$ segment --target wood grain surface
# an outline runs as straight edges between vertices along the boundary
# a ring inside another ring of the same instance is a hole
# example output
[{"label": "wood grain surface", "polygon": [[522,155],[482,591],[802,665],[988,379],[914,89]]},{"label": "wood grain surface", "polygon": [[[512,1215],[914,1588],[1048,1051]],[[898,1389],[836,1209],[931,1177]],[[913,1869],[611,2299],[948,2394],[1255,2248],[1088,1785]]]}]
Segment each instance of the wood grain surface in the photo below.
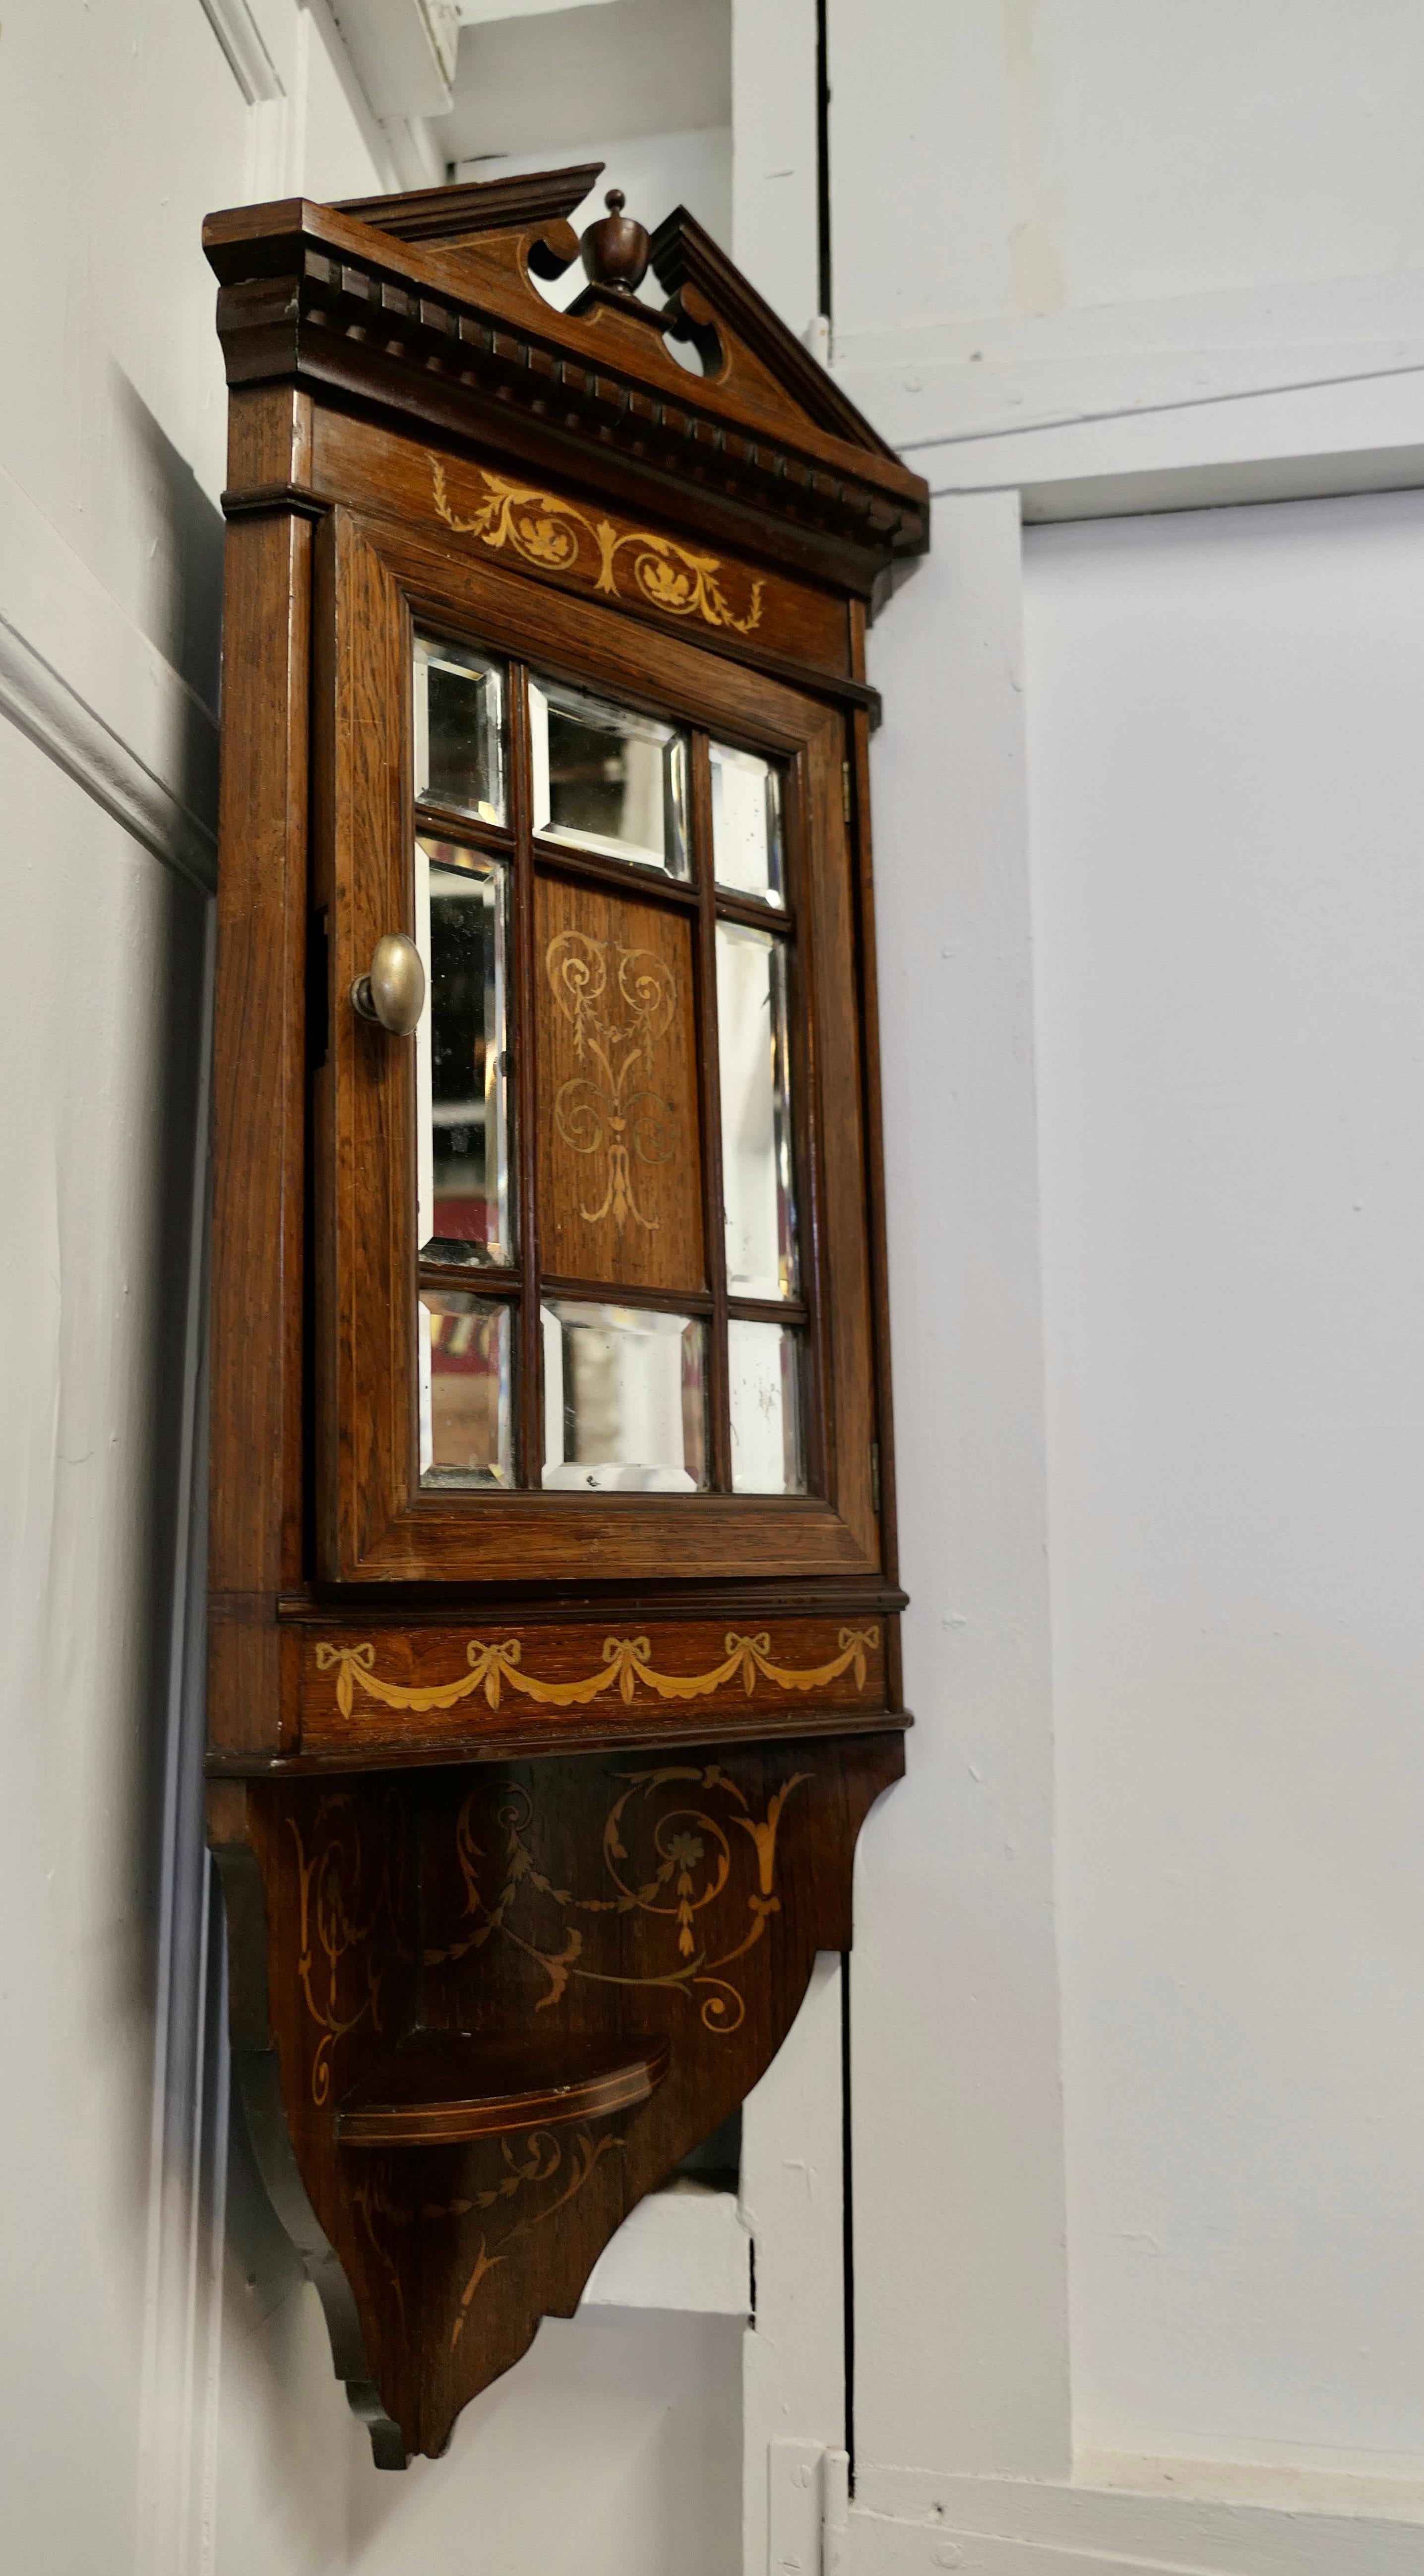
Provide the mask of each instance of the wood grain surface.
[{"label": "wood grain surface", "polygon": [[[742,2101],[784,2036],[804,1994],[816,1951],[848,1946],[850,1870],[856,1834],[872,1801],[903,1767],[899,1736],[685,1753],[631,1769],[623,1756],[317,1782],[214,1784],[209,1829],[229,1894],[234,2064],[258,2155],[279,2199],[301,2198],[307,2265],[327,2304],[338,2367],[386,2465],[442,2451],[459,2408],[525,2351],[543,2315],[572,2315],[591,2266],[629,2209]],[[457,2143],[352,2146],[340,2136],[340,2105],[365,2091],[403,2033],[467,2032],[496,2049],[536,2034],[541,2053],[565,2040],[576,2079],[591,2043],[632,2061],[665,2044],[668,2072],[639,2106]]]},{"label": "wood grain surface", "polygon": [[541,872],[536,885],[535,918],[541,1260],[546,1270],[564,1278],[606,1285],[699,1291],[705,1287],[701,1154],[691,924],[664,908]]}]

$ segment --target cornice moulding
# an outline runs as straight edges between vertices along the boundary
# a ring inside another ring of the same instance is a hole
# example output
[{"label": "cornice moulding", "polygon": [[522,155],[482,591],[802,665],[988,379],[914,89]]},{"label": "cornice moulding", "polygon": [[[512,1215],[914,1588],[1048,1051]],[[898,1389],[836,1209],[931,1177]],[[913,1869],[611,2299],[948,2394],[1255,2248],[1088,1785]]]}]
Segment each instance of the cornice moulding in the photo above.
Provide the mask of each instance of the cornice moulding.
[{"label": "cornice moulding", "polygon": [[[498,209],[502,231],[482,231],[481,189],[472,186],[460,241],[454,191],[427,192],[384,208],[381,225],[298,199],[209,218],[204,245],[221,283],[218,319],[230,385],[291,380],[441,428],[486,448],[507,441],[513,415],[526,462],[541,449],[544,469],[616,498],[632,473],[665,477],[671,511],[697,510],[705,525],[744,547],[868,595],[894,561],[922,552],[928,540],[928,491],[744,284],[732,295],[719,282],[720,255],[685,215],[670,217],[656,236],[663,272],[679,279],[679,303],[695,298],[696,328],[717,331],[727,353],[718,380],[683,368],[648,323],[601,303],[586,320],[548,306],[523,271],[531,252],[548,275],[569,265],[575,243],[566,222]],[[425,229],[425,241],[396,239],[395,225]],[[838,430],[806,416],[812,400]],[[583,173],[549,174],[566,191]]]}]

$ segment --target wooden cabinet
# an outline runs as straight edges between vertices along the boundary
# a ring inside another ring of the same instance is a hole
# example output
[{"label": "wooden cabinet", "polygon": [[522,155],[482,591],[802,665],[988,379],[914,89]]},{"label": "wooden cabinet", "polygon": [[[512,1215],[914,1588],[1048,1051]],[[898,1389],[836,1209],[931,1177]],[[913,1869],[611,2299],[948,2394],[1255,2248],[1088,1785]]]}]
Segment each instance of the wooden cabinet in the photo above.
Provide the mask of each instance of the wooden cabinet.
[{"label": "wooden cabinet", "polygon": [[818,1948],[846,1945],[854,1834],[902,1764],[866,764],[865,612],[896,562],[927,543],[927,494],[683,212],[649,238],[615,206],[583,238],[587,287],[566,314],[539,291],[579,250],[566,219],[597,173],[587,169],[329,209],[296,202],[214,217],[206,229],[231,390],[213,1283],[210,1828],[228,1891],[237,2064],[268,2185],[325,2298],[338,2368],[384,2462],[442,2449],[458,2407],[524,2350],[544,2313],[566,2313],[625,2211],[743,2098],[786,2032]]}]

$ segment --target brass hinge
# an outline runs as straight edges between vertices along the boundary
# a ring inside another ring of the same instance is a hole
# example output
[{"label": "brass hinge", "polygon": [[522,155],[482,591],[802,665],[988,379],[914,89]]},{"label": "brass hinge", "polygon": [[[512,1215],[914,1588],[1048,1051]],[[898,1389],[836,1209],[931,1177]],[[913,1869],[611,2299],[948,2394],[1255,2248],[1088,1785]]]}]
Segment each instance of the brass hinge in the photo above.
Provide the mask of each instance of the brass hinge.
[{"label": "brass hinge", "polygon": [[881,1492],[880,1449],[878,1441],[872,1441],[870,1445],[870,1455],[872,1502],[873,1511],[878,1516],[881,1509]]},{"label": "brass hinge", "polygon": [[848,825],[851,821],[852,807],[851,765],[848,759],[842,762],[843,818]]}]

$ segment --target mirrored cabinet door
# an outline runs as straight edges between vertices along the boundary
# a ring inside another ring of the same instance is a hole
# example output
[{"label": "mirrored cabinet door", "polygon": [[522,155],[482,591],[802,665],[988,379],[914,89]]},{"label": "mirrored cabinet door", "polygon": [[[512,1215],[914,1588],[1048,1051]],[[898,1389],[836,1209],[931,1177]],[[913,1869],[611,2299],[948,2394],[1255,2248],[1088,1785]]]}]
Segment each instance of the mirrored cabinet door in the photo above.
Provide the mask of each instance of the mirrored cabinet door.
[{"label": "mirrored cabinet door", "polygon": [[[517,579],[473,562],[468,597],[406,588],[390,539],[362,528],[338,532],[360,574],[332,580],[345,638],[332,683],[352,694],[341,724],[362,749],[343,774],[333,907],[336,1118],[327,1182],[341,1216],[333,1240],[342,1316],[328,1336],[322,1435],[344,1515],[324,1562],[383,1580],[447,1568],[468,1580],[522,1580],[525,1567],[578,1578],[580,1526],[686,1574],[860,1566],[871,1526],[869,1300],[851,877],[842,803],[843,719],[831,709],[680,638],[635,634],[610,612],[559,599],[534,615]],[[346,1002],[382,936],[410,935],[425,987],[410,1037],[371,1027]],[[381,741],[361,729],[385,692],[396,719]]]}]

